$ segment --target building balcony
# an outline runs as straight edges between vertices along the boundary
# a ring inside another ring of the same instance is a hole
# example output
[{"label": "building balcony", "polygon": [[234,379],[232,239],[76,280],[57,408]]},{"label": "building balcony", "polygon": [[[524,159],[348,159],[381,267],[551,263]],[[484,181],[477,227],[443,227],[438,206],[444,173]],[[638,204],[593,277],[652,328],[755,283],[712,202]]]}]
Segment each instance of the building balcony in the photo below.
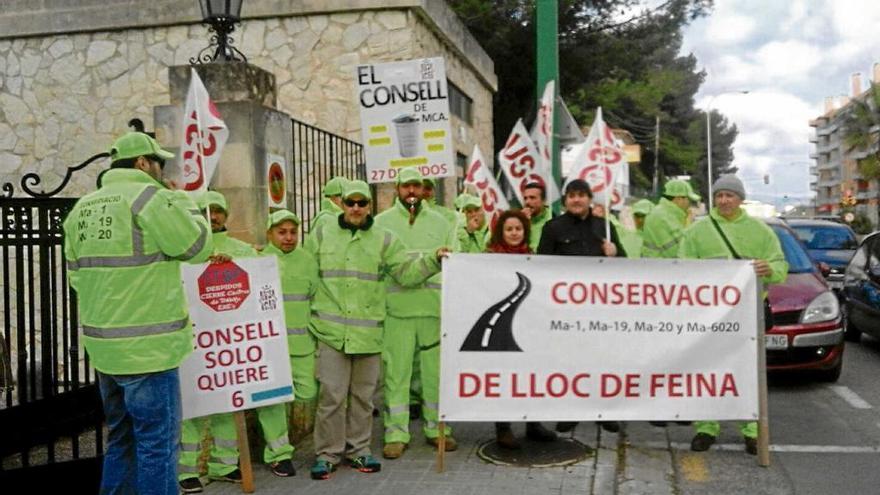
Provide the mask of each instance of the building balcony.
[{"label": "building balcony", "polygon": [[828,170],[836,170],[840,168],[841,164],[839,162],[825,161],[821,161],[817,166],[817,171]]},{"label": "building balcony", "polygon": [[814,174],[813,175],[817,174],[817,166],[815,165],[811,165],[808,170],[810,174]]}]

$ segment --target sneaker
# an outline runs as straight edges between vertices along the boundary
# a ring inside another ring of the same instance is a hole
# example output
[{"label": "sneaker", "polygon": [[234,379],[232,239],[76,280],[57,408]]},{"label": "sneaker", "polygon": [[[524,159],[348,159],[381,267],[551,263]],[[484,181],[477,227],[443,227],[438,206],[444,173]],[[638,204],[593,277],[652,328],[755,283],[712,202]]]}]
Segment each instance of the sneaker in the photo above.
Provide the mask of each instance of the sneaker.
[{"label": "sneaker", "polygon": [[526,435],[528,439],[539,442],[554,442],[558,437],[556,433],[548,429],[538,422],[530,422],[526,424]]},{"label": "sneaker", "polygon": [[231,472],[224,475],[218,476],[209,476],[213,480],[222,481],[236,483],[242,483],[242,475],[240,470],[237,468]]},{"label": "sneaker", "polygon": [[387,459],[396,459],[402,456],[407,447],[407,444],[402,442],[389,442],[384,445],[383,450],[383,457]]},{"label": "sneaker", "polygon": [[693,438],[691,442],[691,450],[696,452],[700,452],[707,451],[715,442],[716,438],[709,434],[700,432],[696,434]]},{"label": "sneaker", "polygon": [[336,466],[328,461],[324,460],[316,460],[315,464],[311,467],[310,474],[311,478],[315,480],[325,480],[330,478],[330,474],[336,470]]},{"label": "sneaker", "polygon": [[376,460],[372,455],[365,455],[349,460],[351,467],[363,473],[373,473],[381,471],[381,463]]},{"label": "sneaker", "polygon": [[578,422],[558,422],[555,427],[556,432],[569,432],[574,430],[578,424]]},{"label": "sneaker", "polygon": [[510,427],[505,428],[500,428],[496,430],[496,442],[502,449],[511,450],[518,450],[521,448],[521,444],[516,439]]},{"label": "sneaker", "polygon": [[270,464],[270,468],[273,474],[280,477],[290,477],[295,476],[296,472],[291,460],[289,459],[286,459]]},{"label": "sneaker", "polygon": [[[445,436],[445,451],[449,452],[457,450],[457,441],[451,436]],[[439,436],[434,438],[426,438],[426,442],[433,447],[438,448],[439,446]]]},{"label": "sneaker", "polygon": [[620,422],[616,421],[603,421],[598,423],[602,429],[608,432],[615,433],[619,432],[621,428]]},{"label": "sneaker", "polygon": [[745,446],[745,450],[747,454],[753,455],[757,455],[757,439],[750,437],[744,437]]},{"label": "sneaker", "polygon": [[203,485],[198,477],[191,477],[179,481],[179,486],[182,493],[199,493],[203,491]]}]

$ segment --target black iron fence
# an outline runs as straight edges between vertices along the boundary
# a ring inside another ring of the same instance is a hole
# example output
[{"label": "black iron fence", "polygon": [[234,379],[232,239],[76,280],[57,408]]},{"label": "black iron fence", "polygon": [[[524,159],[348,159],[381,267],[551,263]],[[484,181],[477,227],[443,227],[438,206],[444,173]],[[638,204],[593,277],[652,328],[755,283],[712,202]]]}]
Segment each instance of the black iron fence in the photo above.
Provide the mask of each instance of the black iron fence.
[{"label": "black iron fence", "polygon": [[294,188],[292,200],[294,210],[304,221],[303,230],[306,234],[310,228],[309,222],[320,211],[321,189],[328,180],[336,176],[344,176],[350,179],[366,180],[365,162],[363,148],[361,144],[305,123],[292,119],[293,164],[291,182]]}]

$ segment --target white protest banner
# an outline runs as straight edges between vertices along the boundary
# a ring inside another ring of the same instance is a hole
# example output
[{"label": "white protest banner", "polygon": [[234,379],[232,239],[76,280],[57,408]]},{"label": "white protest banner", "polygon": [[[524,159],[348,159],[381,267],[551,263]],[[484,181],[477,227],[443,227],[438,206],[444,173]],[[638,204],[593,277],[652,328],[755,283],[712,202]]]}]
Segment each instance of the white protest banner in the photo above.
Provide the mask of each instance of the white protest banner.
[{"label": "white protest banner", "polygon": [[454,176],[454,157],[450,127],[449,94],[447,84],[444,59],[438,57],[369,65],[361,65],[356,68],[355,95],[360,109],[362,132],[366,159],[367,179],[369,183],[393,182],[400,168],[417,166],[424,177],[440,178]]},{"label": "white protest banner", "polygon": [[757,321],[759,308],[756,276],[749,260],[632,260],[596,257],[538,256],[499,254],[452,254],[443,266],[440,415],[442,421],[646,420],[749,419],[758,418]]},{"label": "white protest banner", "polygon": [[555,104],[555,81],[551,80],[546,84],[536,119],[535,128],[532,134],[536,150],[540,158],[539,165],[540,174],[551,186],[547,191],[547,200],[551,203],[559,199],[559,192],[555,185],[552,169],[553,164],[552,155],[552,137],[554,132]]},{"label": "white protest banner", "polygon": [[286,176],[285,172],[286,168],[286,161],[283,156],[267,153],[266,160],[265,176],[267,187],[267,200],[269,208],[287,208],[287,191]]},{"label": "white protest banner", "polygon": [[191,80],[185,104],[182,128],[183,134],[180,151],[181,157],[182,188],[186,191],[206,191],[219,161],[222,150],[228,138],[229,132],[219,112],[215,106],[195,69],[191,69]]},{"label": "white protest banner", "polygon": [[263,406],[293,400],[293,392],[281,288],[276,257],[244,258],[221,264],[181,264],[184,287],[194,332],[194,352],[179,366],[184,419]]},{"label": "white protest banner", "polygon": [[[570,169],[562,172],[570,179],[575,178],[582,179],[589,183],[594,193],[601,193],[611,191],[609,201],[611,209],[618,209],[625,200],[624,189],[621,182],[624,169],[628,172],[624,152],[610,128],[603,122],[601,106],[599,107],[593,124],[585,142],[576,149],[577,153],[572,161],[568,162]],[[628,185],[628,176],[625,181]]]},{"label": "white protest banner", "polygon": [[464,185],[472,185],[476,190],[481,200],[483,209],[486,219],[488,225],[493,225],[496,218],[505,210],[510,208],[509,204],[498,184],[488,167],[479,147],[475,144],[469,163],[464,180]]},{"label": "white protest banner", "polygon": [[520,118],[516,123],[503,149],[499,150],[498,157],[499,163],[508,182],[512,185],[516,196],[520,203],[523,204],[523,190],[528,183],[538,183],[544,185],[548,199],[559,193],[555,183],[550,176],[546,175],[541,169],[540,163],[541,159],[530,136]]}]

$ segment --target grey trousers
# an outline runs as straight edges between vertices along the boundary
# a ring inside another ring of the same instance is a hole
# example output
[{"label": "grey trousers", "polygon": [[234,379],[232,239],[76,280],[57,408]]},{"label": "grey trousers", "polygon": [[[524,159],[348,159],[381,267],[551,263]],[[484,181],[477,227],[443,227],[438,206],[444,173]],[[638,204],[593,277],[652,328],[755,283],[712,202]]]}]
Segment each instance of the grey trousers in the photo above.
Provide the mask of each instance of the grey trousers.
[{"label": "grey trousers", "polygon": [[345,354],[319,341],[316,360],[316,374],[320,387],[314,434],[314,443],[317,459],[339,464],[344,456],[349,459],[371,454],[370,447],[372,428],[373,395],[376,389],[381,366],[381,354]]}]

